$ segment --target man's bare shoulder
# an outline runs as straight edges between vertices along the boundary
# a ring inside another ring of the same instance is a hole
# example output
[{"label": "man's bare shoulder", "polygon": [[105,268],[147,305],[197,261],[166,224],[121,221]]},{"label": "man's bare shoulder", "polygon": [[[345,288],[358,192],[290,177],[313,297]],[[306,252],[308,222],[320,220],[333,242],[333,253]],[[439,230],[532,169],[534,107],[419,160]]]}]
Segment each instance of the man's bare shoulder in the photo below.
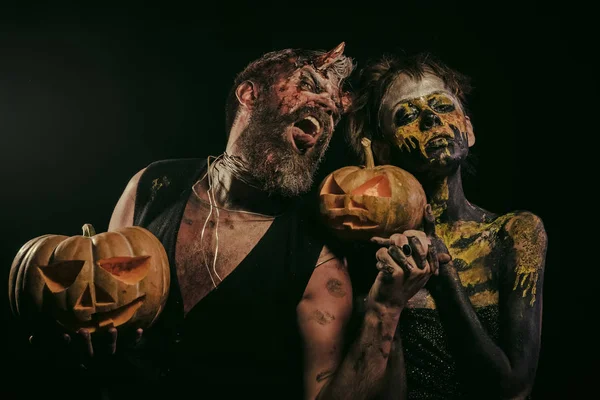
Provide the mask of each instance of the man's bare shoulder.
[{"label": "man's bare shoulder", "polygon": [[109,225],[109,230],[113,230],[119,228],[133,225],[133,221],[137,188],[141,177],[147,169],[143,168],[134,175],[129,181],[119,199],[113,211]]}]

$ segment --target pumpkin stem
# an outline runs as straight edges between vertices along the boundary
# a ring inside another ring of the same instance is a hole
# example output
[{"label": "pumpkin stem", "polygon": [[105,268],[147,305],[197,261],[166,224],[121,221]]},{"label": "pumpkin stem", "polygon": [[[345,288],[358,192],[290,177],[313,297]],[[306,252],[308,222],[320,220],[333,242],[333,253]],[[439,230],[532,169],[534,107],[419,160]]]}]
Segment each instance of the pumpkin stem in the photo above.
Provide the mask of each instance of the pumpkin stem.
[{"label": "pumpkin stem", "polygon": [[371,140],[365,137],[361,139],[361,145],[362,143],[365,159],[365,167],[368,168],[374,168],[375,166],[374,158],[373,153],[371,147]]},{"label": "pumpkin stem", "polygon": [[82,228],[83,232],[83,236],[87,237],[91,237],[95,235],[97,235],[96,234],[95,230],[91,224],[84,224]]}]

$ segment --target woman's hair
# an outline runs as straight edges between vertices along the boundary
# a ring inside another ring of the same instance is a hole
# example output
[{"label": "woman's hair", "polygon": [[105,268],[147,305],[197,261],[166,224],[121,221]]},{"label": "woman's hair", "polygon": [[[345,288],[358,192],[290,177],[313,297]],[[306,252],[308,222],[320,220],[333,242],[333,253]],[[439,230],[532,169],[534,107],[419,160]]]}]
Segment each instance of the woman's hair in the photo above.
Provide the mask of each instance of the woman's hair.
[{"label": "woman's hair", "polygon": [[393,56],[387,55],[376,61],[369,64],[361,70],[358,79],[358,86],[350,113],[347,119],[346,139],[356,155],[362,162],[363,153],[361,143],[363,137],[371,138],[383,137],[379,125],[379,112],[382,101],[388,89],[398,75],[405,74],[412,78],[421,79],[425,73],[432,73],[442,79],[446,86],[460,102],[466,114],[466,95],[471,92],[470,78],[454,70],[429,53],[420,53],[412,56]]}]

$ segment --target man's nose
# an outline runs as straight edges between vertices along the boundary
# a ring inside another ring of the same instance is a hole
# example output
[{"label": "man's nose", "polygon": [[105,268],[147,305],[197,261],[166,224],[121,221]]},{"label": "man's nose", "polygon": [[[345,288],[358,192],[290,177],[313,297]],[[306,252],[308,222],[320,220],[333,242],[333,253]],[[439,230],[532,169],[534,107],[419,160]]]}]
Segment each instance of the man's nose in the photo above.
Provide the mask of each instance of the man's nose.
[{"label": "man's nose", "polygon": [[337,111],[338,108],[336,104],[331,97],[330,93],[324,92],[316,95],[315,103],[326,111],[329,116],[333,115],[338,112]]},{"label": "man's nose", "polygon": [[441,120],[438,115],[431,110],[424,110],[421,117],[420,126],[421,130],[424,131],[429,130],[437,126],[441,126],[442,124]]}]

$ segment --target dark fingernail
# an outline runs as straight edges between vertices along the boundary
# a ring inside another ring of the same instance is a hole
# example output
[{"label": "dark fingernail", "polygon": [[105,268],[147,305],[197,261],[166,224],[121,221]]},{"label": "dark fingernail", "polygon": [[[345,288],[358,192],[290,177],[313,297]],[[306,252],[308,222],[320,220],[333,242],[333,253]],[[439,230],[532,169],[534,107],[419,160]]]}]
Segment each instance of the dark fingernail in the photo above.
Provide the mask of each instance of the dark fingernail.
[{"label": "dark fingernail", "polygon": [[411,247],[407,244],[405,244],[402,246],[402,250],[404,254],[408,257],[411,256],[412,252],[412,251]]}]

